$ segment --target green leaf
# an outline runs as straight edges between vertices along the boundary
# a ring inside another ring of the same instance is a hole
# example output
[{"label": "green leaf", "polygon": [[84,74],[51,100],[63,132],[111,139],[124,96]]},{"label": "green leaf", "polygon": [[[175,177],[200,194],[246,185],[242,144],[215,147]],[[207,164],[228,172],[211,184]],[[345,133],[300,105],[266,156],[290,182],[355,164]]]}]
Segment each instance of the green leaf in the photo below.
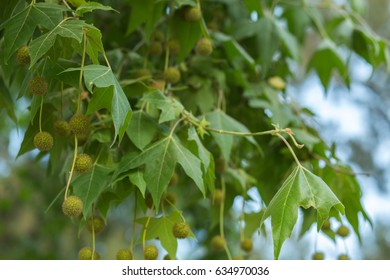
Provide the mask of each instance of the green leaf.
[{"label": "green leaf", "polygon": [[92,204],[96,203],[100,195],[105,189],[108,185],[109,181],[109,174],[111,170],[101,165],[95,164],[88,173],[78,176],[72,183],[74,190],[75,195],[79,196],[84,203],[83,214],[84,217],[88,217],[91,209]]},{"label": "green leaf", "polygon": [[112,88],[108,87],[104,88],[97,88],[95,89],[90,101],[88,104],[87,110],[86,114],[90,114],[100,110],[103,109],[111,110],[111,106],[110,105],[112,100],[113,94]]},{"label": "green leaf", "polygon": [[[181,216],[179,212],[173,211],[168,216],[164,216],[157,218],[152,218],[150,219],[146,233],[146,239],[149,240],[158,238],[160,240],[161,244],[168,253],[172,260],[176,259],[177,245],[177,240],[173,234],[173,227],[175,223],[181,221]],[[148,219],[147,218],[137,219],[137,222],[145,226]]]},{"label": "green leaf", "polygon": [[30,40],[37,26],[41,25],[47,29],[52,30],[63,18],[63,12],[67,10],[64,6],[52,4],[38,3],[37,4],[28,6],[20,12],[15,15],[2,25],[1,25],[0,29],[5,28],[4,37],[3,49],[6,62],[16,50],[28,41]]},{"label": "green leaf", "polygon": [[336,47],[334,43],[328,39],[325,39],[319,46],[311,58],[308,65],[308,70],[315,69],[319,77],[321,82],[325,89],[328,88],[331,77],[334,70],[337,70],[344,79],[349,86],[349,80],[347,68],[345,64],[339,55]]},{"label": "green leaf", "polygon": [[297,166],[286,180],[268,205],[260,224],[262,224],[267,217],[271,216],[271,220],[274,244],[274,256],[276,260],[279,256],[281,248],[285,240],[290,237],[297,220],[298,210],[300,206],[306,209],[312,207],[317,210],[317,228],[319,231],[323,223],[329,216],[329,212],[334,207],[344,215],[344,206],[321,178],[315,175],[302,166]]},{"label": "green leaf", "polygon": [[6,109],[8,116],[16,123],[17,121],[14,109],[14,102],[8,89],[5,84],[3,79],[0,79],[0,112],[2,108],[3,109]]},{"label": "green leaf", "polygon": [[[206,119],[210,122],[210,127],[220,130],[240,132],[247,133],[251,133],[245,126],[222,111],[216,110],[206,115]],[[229,160],[230,158],[231,151],[233,147],[234,141],[235,136],[226,134],[222,134],[215,132],[211,132],[211,133],[221,150],[223,156],[225,160]],[[246,136],[245,138],[251,143],[257,146],[257,144],[253,136]]]},{"label": "green leaf", "polygon": [[245,237],[252,237],[252,236],[259,227],[259,225],[262,219],[264,212],[264,210],[260,210],[259,212],[245,213],[244,218],[245,223],[244,234]]},{"label": "green leaf", "polygon": [[259,1],[255,0],[244,0],[244,3],[249,12],[255,11],[260,15],[262,14],[262,10],[261,3]]},{"label": "green leaf", "polygon": [[155,106],[162,111],[159,119],[159,123],[161,123],[177,119],[180,114],[184,109],[183,105],[177,100],[175,98],[166,96],[160,91],[154,91],[147,93],[142,99],[142,101],[147,102]]},{"label": "green leaf", "polygon": [[142,150],[152,141],[158,131],[157,125],[154,120],[149,117],[149,115],[142,111],[137,111],[133,113],[132,118],[126,131],[126,133],[136,147]]},{"label": "green leaf", "polygon": [[292,59],[297,60],[299,59],[299,46],[296,37],[283,27],[280,25],[278,21],[274,20],[274,22],[275,28],[278,33],[283,45],[286,50],[288,54]]},{"label": "green leaf", "polygon": [[137,186],[141,193],[143,197],[145,197],[146,185],[146,183],[143,176],[142,172],[138,171],[133,173],[132,173],[128,175],[129,179],[131,183]]},{"label": "green leaf", "polygon": [[279,48],[280,42],[280,34],[276,28],[273,20],[267,17],[264,17],[259,20],[258,25],[259,23],[259,28],[256,33],[256,39],[258,48],[258,55],[262,65],[265,73],[267,72],[272,62],[274,55]]},{"label": "green leaf", "polygon": [[99,64],[99,59],[98,54],[104,52],[104,49],[102,41],[102,35],[100,30],[95,27],[91,25],[86,25],[85,31],[86,39],[86,52],[90,58],[94,65],[95,64]]},{"label": "green leaf", "polygon": [[62,21],[55,27],[43,35],[32,41],[29,47],[31,60],[30,65],[30,69],[41,57],[47,53],[50,48],[54,45],[57,35],[64,37],[75,39],[77,42],[81,43],[83,35],[83,27],[85,26],[85,22],[80,20],[68,20],[66,21]]},{"label": "green leaf", "polygon": [[[112,91],[112,97],[111,104],[107,104],[110,108],[111,113],[115,129],[115,139],[119,134],[119,143],[121,141],[130,121],[132,113],[131,107],[123,90],[111,69],[109,67],[101,65],[88,65],[83,68],[86,87],[92,92],[92,86],[94,85],[99,88],[108,88],[109,91]],[[79,68],[70,68],[63,72],[75,71],[80,70]]]},{"label": "green leaf", "polygon": [[79,6],[76,10],[75,14],[78,16],[82,16],[86,13],[93,12],[91,11],[98,10],[111,11],[115,11],[112,7],[103,5],[101,3],[95,2],[89,1],[91,2],[87,2]]}]

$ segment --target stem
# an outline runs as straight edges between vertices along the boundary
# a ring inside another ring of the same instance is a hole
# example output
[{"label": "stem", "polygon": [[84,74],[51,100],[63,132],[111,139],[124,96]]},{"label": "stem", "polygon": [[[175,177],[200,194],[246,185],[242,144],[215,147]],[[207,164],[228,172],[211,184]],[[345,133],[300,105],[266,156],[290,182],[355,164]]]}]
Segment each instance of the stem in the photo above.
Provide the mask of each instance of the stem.
[{"label": "stem", "polygon": [[[225,251],[227,255],[229,260],[232,260],[232,257],[228,247],[227,244],[224,234],[224,200],[223,200],[220,205],[220,214],[219,218],[220,230],[220,235],[224,240],[225,238]],[[223,193],[226,194],[226,190],[224,178],[225,177],[221,176],[221,185]]]},{"label": "stem", "polygon": [[303,167],[297,157],[291,146],[287,140],[281,135],[278,133],[274,134],[283,140],[282,141],[286,144],[286,145],[290,151],[294,158],[294,159],[300,168],[302,168]]},{"label": "stem", "polygon": [[60,112],[61,116],[62,121],[64,118],[63,109],[64,111],[63,106],[63,99],[64,89],[64,85],[62,81],[61,83],[61,98],[60,100],[61,104],[60,102],[61,110]]},{"label": "stem", "polygon": [[[168,69],[169,63],[169,47],[166,47],[165,57],[164,68],[164,72]],[[165,93],[166,87],[166,82],[164,82],[163,91],[163,93]]]},{"label": "stem", "polygon": [[176,122],[173,126],[170,132],[169,137],[173,137],[172,136],[177,126],[180,122],[184,120],[184,117],[181,118],[177,121]]},{"label": "stem", "polygon": [[135,237],[136,222],[137,210],[137,193],[135,193],[135,199],[134,210],[132,224],[132,229],[130,245],[130,251],[133,252],[134,243]]},{"label": "stem", "polygon": [[71,168],[69,176],[66,187],[65,192],[64,200],[66,200],[68,192],[68,191],[73,174],[76,160],[77,156],[78,142],[78,140],[76,136],[74,137],[75,141],[75,146],[73,159]]},{"label": "stem", "polygon": [[94,260],[95,248],[95,233],[94,224],[93,213],[92,215],[92,223],[91,221],[92,227],[92,232],[91,230],[92,236],[92,255],[91,259]]},{"label": "stem", "polygon": [[80,111],[81,103],[81,97],[83,89],[82,81],[83,79],[83,68],[85,63],[86,45],[86,36],[85,31],[84,29],[83,36],[83,50],[82,57],[80,74],[79,79],[79,96],[77,106],[77,113],[81,112]]},{"label": "stem", "polygon": [[39,131],[42,132],[42,116],[43,106],[44,96],[42,96],[41,99],[40,109],[39,116]]},{"label": "stem", "polygon": [[150,212],[143,231],[142,243],[143,247],[143,251],[145,251],[146,245],[146,235],[147,229],[153,214],[154,210],[154,206],[152,206],[152,209],[151,207]]}]

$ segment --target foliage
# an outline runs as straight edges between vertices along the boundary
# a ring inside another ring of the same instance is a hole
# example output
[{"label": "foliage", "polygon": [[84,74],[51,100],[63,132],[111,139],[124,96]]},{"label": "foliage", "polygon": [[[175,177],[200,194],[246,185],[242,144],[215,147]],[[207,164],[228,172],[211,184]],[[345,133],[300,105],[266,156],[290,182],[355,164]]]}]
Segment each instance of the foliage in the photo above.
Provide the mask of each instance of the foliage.
[{"label": "foliage", "polygon": [[[303,213],[302,235],[315,223],[318,231],[327,219],[350,224],[359,237],[359,215],[370,221],[360,202],[362,192],[353,172],[338,159],[334,147],[326,144],[312,123],[315,114],[291,101],[286,85],[296,77],[297,69],[316,73],[326,90],[335,77],[349,85],[348,58],[354,52],[374,67],[389,66],[387,43],[366,26],[353,5],[319,1],[238,1],[228,0],[198,1],[192,0],[152,1],[124,0],[104,3],[79,1],[2,1],[0,10],[13,12],[1,13],[1,55],[0,106],[12,121],[18,123],[16,107],[21,99],[29,103],[29,122],[18,156],[34,150],[33,139],[36,133],[46,131],[55,136],[53,149],[35,154],[38,162],[48,153],[50,175],[58,178],[58,196],[54,197],[53,207],[59,207],[66,196],[78,195],[84,203],[80,231],[85,225],[85,220],[98,212],[106,221],[110,211],[129,200],[133,219],[130,252],[138,245],[145,249],[147,241],[157,239],[173,260],[176,256],[178,243],[172,234],[173,224],[187,219],[194,237],[205,229],[208,237],[197,240],[198,245],[208,248],[205,258],[229,258],[244,253],[234,243],[235,233],[242,240],[258,233],[266,218],[270,217],[274,242],[274,256],[278,258],[284,242],[296,227],[298,211]],[[79,113],[89,116],[92,126],[81,135],[60,136],[54,131],[55,120],[67,120]],[[37,76],[43,76],[49,82],[49,92],[43,96],[31,96],[28,82]],[[84,152],[93,158],[95,164],[88,172],[81,174],[74,171],[76,156]],[[213,251],[208,244],[215,234],[226,238],[225,255]],[[196,44],[202,37],[213,41],[213,54],[205,55],[195,51]],[[26,44],[29,50],[31,62],[26,66],[17,64],[16,51]],[[167,67],[176,67],[180,72],[180,82],[171,84],[163,80]],[[235,220],[233,227],[224,226],[231,212],[237,209],[237,198],[244,200],[239,219]],[[188,21],[186,14],[190,6],[201,10],[202,19]],[[255,190],[261,199],[258,211],[248,210],[247,204],[255,200],[250,194]],[[219,204],[213,199],[215,189],[222,190],[224,196]],[[168,41],[177,41],[176,49],[169,47]],[[95,235],[93,231],[91,249],[95,251]],[[334,232],[323,231],[335,241]],[[303,50],[311,45],[309,54]]]}]

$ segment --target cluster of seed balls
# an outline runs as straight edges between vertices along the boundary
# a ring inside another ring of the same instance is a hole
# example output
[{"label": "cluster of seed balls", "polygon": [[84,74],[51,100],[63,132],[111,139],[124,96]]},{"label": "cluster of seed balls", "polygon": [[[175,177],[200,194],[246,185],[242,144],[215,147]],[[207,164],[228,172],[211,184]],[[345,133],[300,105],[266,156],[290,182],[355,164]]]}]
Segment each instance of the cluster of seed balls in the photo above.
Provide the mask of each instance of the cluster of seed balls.
[{"label": "cluster of seed balls", "polygon": [[[335,233],[342,238],[346,238],[350,233],[350,231],[348,227],[344,225],[340,225],[336,232]],[[325,256],[323,252],[316,252],[312,255],[312,259],[315,260],[324,260]],[[331,231],[331,224],[329,220],[326,220],[323,225],[321,229],[326,232],[327,231]],[[350,259],[348,255],[346,254],[341,254],[338,256],[338,260],[348,260]]]}]

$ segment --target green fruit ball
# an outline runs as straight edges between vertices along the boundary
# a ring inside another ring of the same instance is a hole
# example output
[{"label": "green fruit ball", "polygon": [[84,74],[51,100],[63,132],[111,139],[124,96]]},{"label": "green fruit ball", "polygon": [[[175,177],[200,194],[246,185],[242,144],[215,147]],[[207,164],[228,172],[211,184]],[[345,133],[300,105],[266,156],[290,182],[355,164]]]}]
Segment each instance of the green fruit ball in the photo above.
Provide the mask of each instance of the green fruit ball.
[{"label": "green fruit ball", "polygon": [[169,50],[169,54],[173,56],[178,54],[180,51],[181,45],[180,47],[180,42],[176,39],[170,39],[167,44],[167,46]]},{"label": "green fruit ball", "polygon": [[78,217],[81,215],[83,208],[83,202],[78,196],[72,195],[74,196],[69,196],[69,197],[65,199],[62,205],[62,210],[65,215],[71,217]]},{"label": "green fruit ball", "polygon": [[92,229],[95,233],[99,233],[102,232],[105,227],[105,224],[103,219],[99,216],[96,216],[88,218],[87,223],[87,227],[88,231],[92,232]]},{"label": "green fruit ball", "polygon": [[190,233],[190,229],[189,225],[182,221],[175,223],[173,227],[173,234],[176,238],[183,239],[187,237]]},{"label": "green fruit ball", "polygon": [[211,241],[211,246],[213,250],[218,251],[222,251],[224,250],[226,245],[226,241],[222,236],[218,235],[217,235],[213,237]]},{"label": "green fruit ball", "polygon": [[203,56],[209,56],[213,51],[213,45],[211,40],[207,38],[201,38],[197,43],[195,49],[196,53]]},{"label": "green fruit ball", "polygon": [[153,34],[152,39],[153,37],[153,41],[163,42],[164,41],[164,37],[165,37],[163,33],[164,32],[158,31],[157,31]]},{"label": "green fruit ball", "polygon": [[175,67],[169,67],[165,70],[164,75],[164,80],[168,83],[174,84],[178,82],[180,80],[181,76],[180,71]]},{"label": "green fruit ball", "polygon": [[16,53],[16,57],[18,64],[23,65],[28,65],[30,62],[30,57],[29,48],[27,46],[23,46],[19,48]]},{"label": "green fruit ball", "polygon": [[196,7],[187,7],[184,12],[184,19],[189,22],[195,23],[200,21],[202,17],[202,14],[200,9]]},{"label": "green fruit ball", "polygon": [[47,93],[48,89],[48,83],[45,78],[40,76],[36,76],[29,82],[28,86],[29,92],[30,92],[34,95],[38,96],[42,96]]},{"label": "green fruit ball", "polygon": [[350,233],[350,232],[349,228],[343,225],[341,225],[338,229],[336,233],[341,237],[343,237],[343,238],[348,236]]},{"label": "green fruit ball", "polygon": [[338,260],[350,260],[349,256],[345,254],[342,254],[338,256]]},{"label": "green fruit ball", "polygon": [[213,198],[213,203],[217,205],[219,205],[223,202],[225,198],[225,194],[223,190],[219,189],[217,189],[214,191]]},{"label": "green fruit ball", "polygon": [[163,51],[163,47],[161,43],[157,41],[155,41],[151,43],[149,47],[149,54],[153,56],[159,56],[161,55]]},{"label": "green fruit ball", "polygon": [[131,260],[133,259],[133,255],[131,251],[128,249],[122,249],[118,250],[118,251],[116,255],[116,259],[119,260]]},{"label": "green fruit ball", "polygon": [[65,137],[69,135],[70,133],[70,127],[68,122],[64,120],[57,120],[54,124],[54,129],[57,134],[62,137]]},{"label": "green fruit ball", "polygon": [[96,251],[92,254],[93,251],[92,248],[88,247],[84,247],[79,251],[78,255],[80,260],[98,260],[100,259],[100,255]]},{"label": "green fruit ball", "polygon": [[245,251],[246,252],[250,252],[253,248],[253,244],[252,239],[248,238],[246,238],[241,241],[241,249]]},{"label": "green fruit ball", "polygon": [[50,133],[43,131],[39,132],[34,136],[33,142],[35,147],[41,151],[49,151],[53,146],[54,141],[52,136]]},{"label": "green fruit ball", "polygon": [[82,114],[77,113],[70,119],[69,124],[71,132],[78,137],[80,136],[84,136],[89,134],[90,126],[90,121],[88,117]]},{"label": "green fruit ball", "polygon": [[93,164],[92,158],[89,155],[85,154],[79,154],[76,159],[75,166],[75,171],[80,173],[84,173],[88,172],[91,168]]},{"label": "green fruit ball", "polygon": [[158,256],[158,248],[156,246],[152,245],[149,245],[145,247],[144,254],[144,258],[147,260],[156,260]]},{"label": "green fruit ball", "polygon": [[320,252],[316,252],[312,255],[312,259],[315,260],[324,260],[324,253]]}]

